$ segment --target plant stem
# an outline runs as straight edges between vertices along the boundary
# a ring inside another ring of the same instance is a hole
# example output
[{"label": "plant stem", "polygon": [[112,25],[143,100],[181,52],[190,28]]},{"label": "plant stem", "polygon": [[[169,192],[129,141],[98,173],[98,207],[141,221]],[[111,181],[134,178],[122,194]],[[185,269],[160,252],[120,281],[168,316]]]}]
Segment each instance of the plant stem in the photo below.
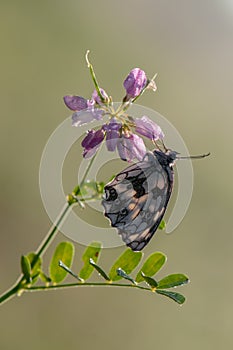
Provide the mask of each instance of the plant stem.
[{"label": "plant stem", "polygon": [[86,53],[86,56],[85,56],[88,67],[90,71],[91,76],[94,83],[94,85],[98,94],[98,95],[103,103],[104,101],[105,103],[105,98],[102,96],[99,85],[97,81],[97,79],[92,65],[89,61],[88,57],[89,53],[89,49]]},{"label": "plant stem", "polygon": [[[54,224],[52,226],[45,238],[44,240],[38,248],[35,256],[33,262],[32,260],[31,267],[35,265],[38,260],[38,259],[43,253],[48,246],[51,241],[54,237],[58,230],[59,226],[67,213],[71,206],[69,203],[66,203]],[[7,292],[3,293],[0,297],[0,304],[11,298],[15,295],[21,290],[26,290],[22,287],[24,279],[24,276],[20,276],[14,286],[10,288]]]},{"label": "plant stem", "polygon": [[85,181],[87,176],[94,161],[96,157],[97,153],[91,158],[91,159],[86,169],[82,179],[79,186],[81,188]]},{"label": "plant stem", "polygon": [[8,300],[14,296],[16,295],[20,288],[20,284],[21,280],[20,278],[20,282],[17,283],[6,292],[0,296],[0,304]]},{"label": "plant stem", "polygon": [[[66,203],[58,217],[55,222],[50,229],[47,235],[44,240],[38,248],[36,255],[38,259],[46,249],[48,245],[54,237],[57,231],[59,226],[63,220],[71,206],[71,204],[67,203]],[[32,264],[33,266],[33,263]]]},{"label": "plant stem", "polygon": [[151,288],[141,286],[133,284],[128,284],[112,283],[104,282],[106,283],[96,282],[85,282],[83,283],[74,283],[64,284],[45,286],[33,286],[26,289],[24,290],[27,291],[34,291],[45,290],[62,288],[66,288],[84,286],[101,286],[118,287],[135,288],[151,291]]},{"label": "plant stem", "polygon": [[[48,232],[46,236],[36,251],[35,256],[32,262],[31,263],[31,268],[35,265],[39,258],[45,251],[48,247],[58,230],[60,225],[64,219],[69,210],[74,203],[71,203],[67,202],[64,206],[60,213]],[[30,290],[34,290],[35,287],[33,287],[25,288],[24,281],[25,283],[25,279],[23,275],[21,275],[18,279],[14,286],[0,296],[0,304],[8,300],[18,293],[19,291]],[[81,187],[84,183],[88,174],[93,163],[94,162],[95,156],[90,160],[90,161],[88,165],[81,181],[80,186]],[[45,287],[46,288],[40,288],[43,289],[49,289],[54,286]]]}]

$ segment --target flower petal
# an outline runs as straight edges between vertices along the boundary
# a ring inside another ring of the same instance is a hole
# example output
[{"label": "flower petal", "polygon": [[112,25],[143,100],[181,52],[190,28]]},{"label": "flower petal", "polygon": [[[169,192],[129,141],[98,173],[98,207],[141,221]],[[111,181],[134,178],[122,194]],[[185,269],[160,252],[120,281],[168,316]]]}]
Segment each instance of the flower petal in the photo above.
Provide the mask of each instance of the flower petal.
[{"label": "flower petal", "polygon": [[69,95],[68,95],[63,97],[64,102],[68,108],[74,111],[80,111],[86,109],[88,107],[87,103],[88,99],[87,101],[85,98],[79,96]]},{"label": "flower petal", "polygon": [[106,146],[109,152],[110,151],[115,151],[120,135],[120,129],[122,126],[123,125],[114,121],[110,121],[110,123],[108,124],[104,124],[102,129],[106,131]]},{"label": "flower petal", "polygon": [[97,120],[96,119],[91,111],[84,111],[80,112],[75,112],[72,116],[72,126],[78,127],[82,125],[86,124],[93,121],[93,120]]},{"label": "flower petal", "polygon": [[83,153],[83,157],[86,159],[93,157],[97,151],[100,145],[97,146],[89,150],[84,149]]},{"label": "flower petal", "polygon": [[143,141],[138,135],[132,134],[128,137],[127,137],[123,135],[119,140],[117,144],[118,151],[121,159],[130,162],[135,158],[140,161],[142,160],[146,153],[146,148]]},{"label": "flower petal", "polygon": [[142,138],[135,134],[132,134],[131,137],[131,141],[133,145],[133,147],[132,151],[134,155],[134,158],[138,159],[140,162],[143,159],[146,153],[146,148],[144,142]]},{"label": "flower petal", "polygon": [[138,96],[146,85],[147,81],[147,78],[145,72],[139,68],[134,68],[134,69],[130,71],[123,84],[126,90],[126,100],[129,100],[130,98],[134,98]]},{"label": "flower petal", "polygon": [[144,116],[140,118],[135,118],[134,121],[136,125],[135,131],[140,134],[150,139],[155,141],[156,140],[161,139],[164,137],[164,133],[162,131],[159,125],[158,125],[146,116]]},{"label": "flower petal", "polygon": [[86,150],[90,150],[94,148],[99,145],[103,141],[105,134],[103,130],[101,129],[97,130],[89,130],[86,136],[83,140],[81,144]]},{"label": "flower petal", "polygon": [[103,111],[95,108],[89,109],[90,108],[86,109],[86,110],[73,113],[72,118],[72,126],[78,127],[85,124],[89,123],[95,120],[101,120],[103,117]]}]

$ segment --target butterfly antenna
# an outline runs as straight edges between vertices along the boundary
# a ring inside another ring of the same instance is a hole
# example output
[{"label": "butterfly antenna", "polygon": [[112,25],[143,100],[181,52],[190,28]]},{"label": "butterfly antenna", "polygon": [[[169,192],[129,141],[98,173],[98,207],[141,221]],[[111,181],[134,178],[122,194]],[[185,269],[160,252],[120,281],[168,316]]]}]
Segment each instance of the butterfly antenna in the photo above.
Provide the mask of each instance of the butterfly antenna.
[{"label": "butterfly antenna", "polygon": [[176,158],[178,159],[199,159],[207,157],[210,155],[210,152],[205,154],[200,155],[186,156],[180,156]]}]

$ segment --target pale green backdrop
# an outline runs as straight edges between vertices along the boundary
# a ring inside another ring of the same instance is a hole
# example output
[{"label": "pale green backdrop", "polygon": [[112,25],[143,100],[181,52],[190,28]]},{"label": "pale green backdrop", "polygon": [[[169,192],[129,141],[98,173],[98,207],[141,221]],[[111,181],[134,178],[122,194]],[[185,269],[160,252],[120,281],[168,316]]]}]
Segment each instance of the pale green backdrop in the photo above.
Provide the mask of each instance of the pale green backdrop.
[{"label": "pale green backdrop", "polygon": [[[118,100],[123,94],[122,80],[133,67],[142,67],[150,77],[157,71],[158,92],[144,95],[139,103],[156,110],[169,119],[180,132],[190,150],[195,154],[211,151],[211,158],[193,163],[195,175],[194,192],[191,205],[185,219],[172,235],[158,233],[145,250],[146,255],[158,249],[168,255],[168,263],[163,273],[184,272],[191,278],[191,284],[182,289],[188,300],[182,307],[160,296],[135,290],[87,288],[53,292],[26,294],[3,305],[0,311],[0,348],[4,350],[43,349],[143,349],[160,348],[178,350],[233,349],[232,331],[233,317],[232,297],[233,287],[232,276],[233,248],[232,225],[232,151],[233,21],[233,2],[229,0],[96,1],[54,0],[48,1],[0,0],[0,35],[1,39],[0,72],[1,119],[0,154],[1,221],[0,252],[0,292],[9,287],[19,274],[19,259],[21,255],[35,249],[51,225],[41,201],[38,180],[38,172],[41,154],[45,144],[51,133],[69,114],[62,101],[62,96],[68,93],[77,93],[89,98],[92,86],[84,60],[85,51],[89,49],[102,85]],[[107,267],[124,248],[106,250],[103,254],[102,264]],[[60,234],[54,243],[67,238]],[[81,255],[82,247],[77,245],[77,249]],[[44,261],[49,261],[49,253]]]}]

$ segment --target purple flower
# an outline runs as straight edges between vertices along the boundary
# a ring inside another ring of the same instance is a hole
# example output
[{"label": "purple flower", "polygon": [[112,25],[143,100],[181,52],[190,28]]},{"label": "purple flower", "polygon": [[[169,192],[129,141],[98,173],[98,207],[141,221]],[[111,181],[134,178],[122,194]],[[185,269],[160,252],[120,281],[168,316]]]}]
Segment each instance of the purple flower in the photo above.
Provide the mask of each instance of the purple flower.
[{"label": "purple flower", "polygon": [[146,85],[147,83],[147,79],[146,75],[144,71],[138,68],[134,68],[129,74],[126,78],[123,85],[126,90],[126,96],[125,100],[127,101],[138,96]]},{"label": "purple flower", "polygon": [[96,108],[95,109],[96,101],[93,99],[89,100],[79,96],[72,95],[71,95],[64,96],[64,102],[68,108],[76,112],[72,114],[72,126],[76,126],[77,127],[90,122],[94,120],[98,120],[102,119],[103,115],[103,110]]},{"label": "purple flower", "polygon": [[117,147],[120,157],[123,160],[131,162],[134,158],[138,159],[140,161],[142,160],[146,153],[146,148],[143,141],[139,136],[134,134],[130,134],[128,137],[124,135],[118,140]]},{"label": "purple flower", "polygon": [[[92,100],[94,100],[97,104],[101,105],[103,103],[96,90],[95,89],[92,95]],[[100,88],[100,91],[103,98],[107,101],[109,97],[108,96],[104,89]]]},{"label": "purple flower", "polygon": [[118,123],[113,119],[111,120],[109,124],[107,124],[103,125],[103,130],[107,131],[106,132],[106,146],[109,152],[110,151],[115,151],[120,135],[120,130],[122,126],[122,124]]},{"label": "purple flower", "polygon": [[151,120],[146,116],[144,116],[140,118],[135,118],[134,121],[136,125],[135,131],[140,134],[154,141],[161,139],[164,137],[164,134],[161,129],[156,123]]},{"label": "purple flower", "polygon": [[83,154],[83,158],[91,158],[95,154],[98,149],[100,145],[105,139],[106,145],[108,151],[115,151],[117,148],[120,158],[123,160],[131,162],[133,159],[142,160],[146,152],[146,148],[143,141],[141,137],[127,131],[127,134],[122,128],[122,124],[116,121],[113,117],[108,124],[104,124],[101,129],[97,130],[89,130],[86,136],[83,140],[81,144],[84,149]]},{"label": "purple flower", "polygon": [[84,148],[83,155],[84,158],[89,158],[93,156],[96,152],[98,148],[103,140],[105,135],[104,131],[101,129],[97,130],[89,130],[86,137],[83,140],[81,144]]},{"label": "purple flower", "polygon": [[73,111],[80,111],[88,108],[88,100],[82,97],[73,95],[68,95],[63,97],[64,101],[64,102],[68,108],[72,110]]},{"label": "purple flower", "polygon": [[[133,129],[139,134],[144,136],[153,141],[163,138],[164,134],[159,126],[147,117],[126,119],[124,115],[119,114],[125,110],[114,111],[110,105],[111,100],[103,88],[99,88],[103,101],[96,90],[93,91],[91,99],[86,99],[80,96],[70,95],[64,96],[64,102],[69,109],[73,111],[72,118],[72,125],[77,127],[95,120],[101,120],[106,115],[110,116],[110,120],[98,130],[89,130],[82,142],[83,154],[83,158],[91,158],[97,151],[101,144],[105,139],[107,150],[112,152],[117,150],[121,159],[129,162],[136,158],[140,162],[146,154],[146,148],[143,139],[139,136],[133,133]],[[123,101],[123,107],[125,102],[132,101],[141,94],[144,88],[149,86],[156,91],[156,86],[153,79],[149,82],[144,71],[138,68],[133,68],[124,81],[124,86],[126,90],[126,95]],[[132,125],[132,119],[135,123]]]}]

